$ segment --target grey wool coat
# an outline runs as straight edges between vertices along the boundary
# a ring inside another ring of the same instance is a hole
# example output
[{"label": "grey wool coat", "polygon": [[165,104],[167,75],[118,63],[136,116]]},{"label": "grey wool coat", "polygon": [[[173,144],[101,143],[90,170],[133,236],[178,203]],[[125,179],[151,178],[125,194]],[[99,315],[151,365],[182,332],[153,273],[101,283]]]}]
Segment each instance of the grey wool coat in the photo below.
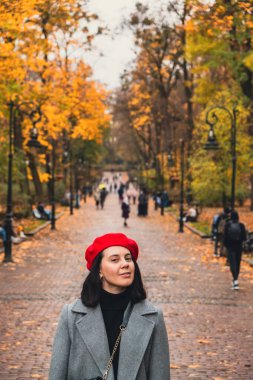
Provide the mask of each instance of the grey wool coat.
[{"label": "grey wool coat", "polygon": [[[110,356],[108,341],[100,305],[94,308],[84,306],[79,298],[74,303],[64,306],[60,318],[55,336],[49,376],[49,380],[83,380],[98,376],[103,376]],[[151,304],[149,301],[145,300],[135,304],[126,329],[122,335],[120,346],[118,373],[118,380],[170,380],[168,339],[162,312]],[[108,376],[108,380],[114,380],[113,369],[111,368]]]}]

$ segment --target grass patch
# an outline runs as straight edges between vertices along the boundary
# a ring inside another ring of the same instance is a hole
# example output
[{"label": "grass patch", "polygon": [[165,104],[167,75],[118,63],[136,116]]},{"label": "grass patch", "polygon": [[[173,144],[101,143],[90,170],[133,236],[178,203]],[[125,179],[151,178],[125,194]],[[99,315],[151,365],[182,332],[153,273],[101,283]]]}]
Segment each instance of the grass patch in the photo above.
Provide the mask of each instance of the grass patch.
[{"label": "grass patch", "polygon": [[164,211],[170,213],[177,215],[175,214],[179,214],[179,209],[176,207],[172,205],[173,206],[167,207],[166,208],[165,206]]},{"label": "grass patch", "polygon": [[189,223],[192,227],[206,235],[211,235],[210,224],[208,222],[204,222],[198,221],[199,222]]},{"label": "grass patch", "polygon": [[46,223],[47,221],[48,220],[34,219],[24,219],[22,222],[22,223],[24,227],[24,233],[28,233],[32,231],[38,227]]}]

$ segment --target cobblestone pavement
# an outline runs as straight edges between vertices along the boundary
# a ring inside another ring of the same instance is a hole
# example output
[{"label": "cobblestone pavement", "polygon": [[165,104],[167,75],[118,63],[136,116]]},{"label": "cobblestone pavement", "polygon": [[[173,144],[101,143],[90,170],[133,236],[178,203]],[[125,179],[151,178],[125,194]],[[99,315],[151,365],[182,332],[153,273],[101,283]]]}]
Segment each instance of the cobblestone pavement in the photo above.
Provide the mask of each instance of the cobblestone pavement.
[{"label": "cobblestone pavement", "polygon": [[167,215],[163,217],[153,211],[153,206],[150,201],[150,215],[146,218],[136,218],[136,206],[132,206],[132,210],[128,228],[124,228],[116,195],[112,193],[107,199],[104,210],[96,210],[91,199],[71,216],[67,214],[57,222],[57,231],[51,231],[47,228],[28,241],[15,248],[13,254],[16,264],[0,265],[0,299],[1,305],[0,322],[0,380],[8,380],[47,379],[52,341],[61,307],[79,295],[82,282],[86,272],[84,268],[84,249],[96,236],[109,232],[125,232],[139,242],[141,253],[139,261],[150,300],[163,309],[170,339],[172,380],[199,379],[230,380],[253,379],[253,302],[252,291],[253,285],[252,268],[243,263],[240,280],[241,289],[238,293],[230,289],[231,277],[224,261],[213,258],[211,254],[210,243],[186,231],[182,234],[177,233],[177,226],[175,220]]}]

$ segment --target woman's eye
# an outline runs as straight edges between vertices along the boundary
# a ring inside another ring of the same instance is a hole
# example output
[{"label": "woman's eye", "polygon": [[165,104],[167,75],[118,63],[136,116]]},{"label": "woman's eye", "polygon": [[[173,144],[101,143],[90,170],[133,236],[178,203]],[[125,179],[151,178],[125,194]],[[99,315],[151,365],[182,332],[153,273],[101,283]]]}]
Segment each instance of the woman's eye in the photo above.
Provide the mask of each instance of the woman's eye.
[{"label": "woman's eye", "polygon": [[127,261],[132,261],[132,258],[131,257],[127,257],[126,260]]}]

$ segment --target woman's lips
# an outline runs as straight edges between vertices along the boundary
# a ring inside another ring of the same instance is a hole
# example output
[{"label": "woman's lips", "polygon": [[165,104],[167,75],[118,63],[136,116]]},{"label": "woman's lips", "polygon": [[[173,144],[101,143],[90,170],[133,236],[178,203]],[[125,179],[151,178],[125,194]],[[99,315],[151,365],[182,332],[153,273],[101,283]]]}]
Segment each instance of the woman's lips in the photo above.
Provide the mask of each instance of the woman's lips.
[{"label": "woman's lips", "polygon": [[129,272],[127,272],[122,274],[119,276],[126,277],[130,277],[131,275],[131,273]]}]

